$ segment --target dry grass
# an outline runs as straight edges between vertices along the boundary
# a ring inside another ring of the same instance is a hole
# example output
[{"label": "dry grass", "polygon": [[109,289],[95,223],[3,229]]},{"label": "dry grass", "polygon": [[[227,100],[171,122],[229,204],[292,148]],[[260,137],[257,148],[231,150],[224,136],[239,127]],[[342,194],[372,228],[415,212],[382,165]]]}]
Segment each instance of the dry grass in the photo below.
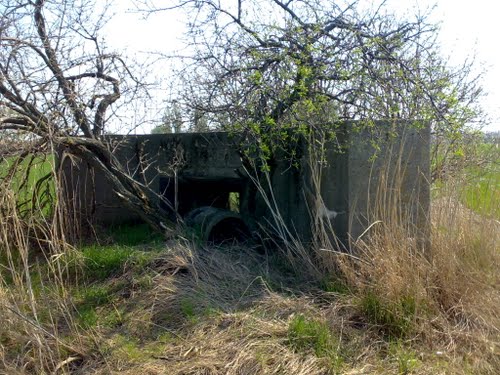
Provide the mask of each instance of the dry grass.
[{"label": "dry grass", "polygon": [[313,315],[316,311],[311,300],[272,292],[269,284],[280,285],[295,285],[294,281],[269,268],[266,257],[248,249],[235,248],[194,250],[192,245],[175,243],[152,260],[146,273],[152,275],[150,285],[138,289],[131,280],[135,277],[127,272],[121,277],[123,282],[122,293],[126,297],[114,303],[121,306],[123,314],[123,324],[112,329],[98,325],[98,346],[105,352],[106,366],[102,366],[102,358],[89,359],[83,366],[84,372],[103,374],[111,373],[186,374],[251,374],[270,373],[325,374],[325,360],[311,354],[296,353],[288,343],[288,323],[294,315],[301,312]]},{"label": "dry grass", "polygon": [[[58,222],[54,219],[50,224],[44,221],[42,216],[27,220],[20,216],[17,197],[8,184],[1,184],[0,190],[0,315],[2,320],[0,327],[0,360],[5,372],[10,374],[21,373],[46,373],[50,369],[54,370],[70,357],[68,353],[78,356],[84,356],[86,339],[75,329],[73,319],[70,313],[71,307],[65,287],[63,273],[67,267],[57,254],[69,253],[73,250],[60,239],[57,229],[50,225]],[[65,339],[70,333],[71,339]]]},{"label": "dry grass", "polygon": [[496,374],[500,369],[500,314],[498,308],[500,304],[500,273],[500,226],[498,222],[483,217],[463,207],[456,198],[449,197],[432,203],[432,237],[430,246],[426,247],[419,244],[396,215],[385,217],[372,228],[369,238],[358,243],[356,256],[339,256],[339,264],[344,278],[354,292],[354,300],[363,321],[388,340],[402,340],[413,343],[411,347],[425,348],[424,353],[440,353],[450,368],[445,373],[481,373]]},{"label": "dry grass", "polygon": [[15,195],[7,184],[0,187],[0,249],[1,255],[0,286],[0,373],[11,374],[427,374],[496,374],[500,372],[499,326],[500,224],[464,208],[451,193],[432,204],[432,246],[425,249],[409,233],[399,215],[386,210],[364,241],[358,241],[357,254],[314,254],[303,246],[288,242],[296,248],[282,254],[260,253],[250,248],[205,248],[183,240],[168,242],[155,251],[144,252],[140,245],[122,251],[119,247],[101,247],[102,253],[117,251],[119,256],[90,258],[93,263],[106,262],[107,272],[98,273],[85,266],[85,257],[96,256],[65,245],[57,209],[51,222],[28,221],[18,216]]}]

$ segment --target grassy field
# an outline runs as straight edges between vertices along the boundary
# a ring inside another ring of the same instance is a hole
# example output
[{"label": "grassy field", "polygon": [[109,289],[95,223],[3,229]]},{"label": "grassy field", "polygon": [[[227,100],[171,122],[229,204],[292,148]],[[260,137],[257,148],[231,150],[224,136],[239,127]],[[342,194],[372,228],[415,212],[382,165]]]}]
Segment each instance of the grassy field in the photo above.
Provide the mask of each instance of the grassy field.
[{"label": "grassy field", "polygon": [[[258,250],[247,246],[208,247],[186,238],[164,241],[145,226],[125,227],[98,233],[99,241],[73,247],[65,244],[57,230],[49,227],[52,243],[37,242],[29,224],[16,214],[16,195],[11,186],[2,186],[0,203],[0,373],[9,374],[462,374],[500,374],[499,315],[500,295],[500,225],[498,218],[499,171],[495,169],[500,157],[486,166],[470,166],[464,174],[439,185],[432,206],[432,246],[424,253],[399,223],[386,222],[373,234],[370,243],[361,243],[357,257],[332,254],[322,263],[321,253],[292,264],[283,253]],[[305,265],[313,262],[323,265],[313,272]]]},{"label": "grassy field", "polygon": [[437,179],[433,185],[433,198],[437,198],[451,195],[458,196],[458,200],[466,207],[481,215],[500,220],[500,148],[494,144],[479,144],[474,146],[472,160],[463,160],[455,161],[451,172],[445,173],[443,178]]},{"label": "grassy field", "polygon": [[11,157],[0,159],[0,182],[6,185],[12,191],[16,193],[16,197],[19,204],[23,204],[25,210],[30,210],[34,208],[36,212],[41,212],[46,215],[50,213],[50,206],[54,197],[55,190],[53,180],[49,178],[54,166],[54,158],[51,156],[30,156],[23,158],[12,156]]},{"label": "grassy field", "polygon": [[500,148],[494,148],[488,155],[490,159],[481,167],[475,166],[467,168],[464,178],[462,200],[467,207],[483,215],[490,216],[500,221]]}]

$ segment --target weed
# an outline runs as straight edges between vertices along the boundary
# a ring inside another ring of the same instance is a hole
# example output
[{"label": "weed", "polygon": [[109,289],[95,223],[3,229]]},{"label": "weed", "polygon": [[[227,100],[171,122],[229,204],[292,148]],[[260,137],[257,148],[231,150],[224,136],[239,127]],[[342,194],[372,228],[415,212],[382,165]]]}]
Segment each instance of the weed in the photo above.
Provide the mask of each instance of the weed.
[{"label": "weed", "polygon": [[77,317],[80,324],[83,328],[93,328],[98,326],[110,328],[119,327],[124,323],[123,312],[117,309],[113,306],[101,306],[83,305],[78,307],[78,312]]},{"label": "weed", "polygon": [[108,287],[100,285],[92,285],[87,287],[83,288],[76,292],[77,300],[76,306],[77,310],[77,317],[82,327],[87,328],[91,328],[97,326],[99,318],[96,308],[108,304],[110,301],[112,296]]},{"label": "weed", "polygon": [[239,212],[240,208],[240,194],[237,192],[230,192],[229,195],[229,209],[234,212]]},{"label": "weed", "polygon": [[114,356],[121,360],[124,360],[130,362],[140,362],[140,361],[148,358],[150,356],[145,351],[140,348],[138,342],[134,338],[121,335],[115,335],[112,339],[110,343],[111,348],[110,348],[113,352]]},{"label": "weed", "polygon": [[333,370],[339,370],[343,363],[343,359],[339,352],[340,345],[338,340],[332,334],[328,325],[318,320],[309,319],[302,315],[298,315],[293,318],[289,324],[288,329],[288,343],[295,351],[302,352],[312,350],[317,357],[328,359],[330,366]]},{"label": "weed", "polygon": [[80,309],[79,309],[77,317],[80,324],[83,328],[87,329],[92,328],[97,326],[98,322],[98,315],[95,308],[86,306]]},{"label": "weed", "polygon": [[397,362],[398,366],[398,374],[403,375],[409,374],[416,370],[420,364],[420,362],[415,352],[404,345],[400,340],[391,344],[389,348],[389,353],[392,358]]},{"label": "weed", "polygon": [[157,336],[155,341],[162,344],[167,344],[171,343],[176,340],[176,337],[171,333],[167,331],[160,332]]},{"label": "weed", "polygon": [[220,309],[208,306],[203,311],[203,316],[206,317],[216,317],[222,314],[222,312]]},{"label": "weed", "polygon": [[479,173],[481,172],[476,171],[477,176],[473,179],[469,179],[462,189],[461,194],[461,201],[469,208],[481,214],[492,217],[496,219],[500,219],[500,205],[497,203],[500,202],[500,170],[490,170],[490,171]]},{"label": "weed", "polygon": [[386,301],[380,296],[371,291],[369,291],[361,297],[360,304],[360,308],[362,312],[368,319],[371,323],[375,325],[390,338],[401,338],[409,336],[412,330],[412,325],[416,316],[416,302],[412,296],[401,296],[399,300],[395,301]]},{"label": "weed", "polygon": [[147,274],[139,276],[135,281],[137,286],[137,287],[141,289],[142,290],[146,290],[150,289],[153,285],[153,278],[151,275]]},{"label": "weed", "polygon": [[351,293],[348,283],[341,279],[337,277],[327,276],[320,282],[320,286],[322,290],[329,293],[333,293],[341,295],[347,295]]},{"label": "weed", "polygon": [[153,341],[142,345],[136,338],[127,335],[115,334],[108,342],[107,349],[110,353],[112,358],[113,358],[119,362],[139,363],[143,363],[150,359],[153,356],[161,355],[165,343]]},{"label": "weed", "polygon": [[255,356],[256,360],[257,360],[261,367],[265,368],[268,364],[268,363],[273,361],[273,359],[271,355],[269,355],[269,353],[262,349],[256,351]]},{"label": "weed", "polygon": [[110,328],[118,327],[122,325],[124,322],[124,316],[123,311],[122,311],[114,306],[113,305],[113,309],[110,311],[106,311],[106,313],[100,318],[100,322],[101,320],[103,326]]},{"label": "weed", "polygon": [[197,323],[202,317],[206,318],[218,316],[220,314],[220,310],[207,305],[206,301],[201,300],[202,297],[198,295],[191,297],[185,297],[181,298],[180,303],[180,310],[183,317],[191,323]]},{"label": "weed", "polygon": [[117,246],[89,246],[82,249],[82,253],[84,258],[85,275],[91,280],[104,280],[123,271],[125,263],[132,257],[133,249],[127,247]]},{"label": "weed", "polygon": [[181,311],[184,317],[189,320],[189,321],[194,322],[198,319],[196,319],[195,305],[193,301],[193,300],[187,298],[183,298],[180,303]]},{"label": "weed", "polygon": [[81,305],[94,307],[103,305],[108,303],[112,297],[109,288],[105,286],[99,285],[93,285],[86,287],[80,291],[77,295],[81,301]]}]

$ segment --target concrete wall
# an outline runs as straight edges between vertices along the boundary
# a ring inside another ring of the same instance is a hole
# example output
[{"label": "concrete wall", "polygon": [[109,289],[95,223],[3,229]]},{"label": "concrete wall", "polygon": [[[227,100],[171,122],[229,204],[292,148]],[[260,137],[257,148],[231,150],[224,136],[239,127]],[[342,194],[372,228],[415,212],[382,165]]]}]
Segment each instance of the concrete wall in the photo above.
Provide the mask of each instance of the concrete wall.
[{"label": "concrete wall", "polygon": [[[401,211],[408,211],[414,226],[426,234],[430,200],[429,183],[429,146],[430,136],[428,126],[420,129],[408,123],[380,123],[374,127],[377,132],[355,132],[350,130],[352,124],[346,123],[342,140],[348,146],[340,152],[333,144],[326,148],[326,158],[322,163],[323,167],[320,187],[325,209],[341,213],[330,221],[337,235],[345,242],[350,238],[356,238],[375,220],[381,216],[381,208],[390,206],[387,200],[400,198]],[[240,213],[255,229],[259,224],[273,229],[275,222],[266,202],[246,174],[236,146],[227,133],[193,133],[188,134],[167,134],[132,136],[112,136],[110,144],[114,153],[134,178],[143,182],[151,188],[153,201],[164,210],[166,215],[173,215],[172,206],[176,206],[181,217],[197,207],[210,205],[227,209],[229,192],[237,192],[240,197]],[[312,210],[318,209],[308,197],[314,189],[311,180],[311,158],[314,157],[303,142],[300,152],[300,168],[294,168],[286,158],[278,155],[273,165],[270,176],[272,196],[265,181],[263,185],[274,207],[281,215],[290,232],[305,241],[311,241]],[[78,194],[72,195],[81,216],[88,216],[91,222],[109,225],[138,221],[138,217],[124,208],[100,173],[82,164],[72,165],[66,161],[64,167],[68,183]],[[381,182],[386,186],[385,192],[392,193],[382,199],[378,188]],[[163,203],[155,194],[166,196],[171,205]]]},{"label": "concrete wall", "polygon": [[[174,184],[173,178],[177,173],[179,186],[189,185],[191,194],[195,196],[198,190],[202,191],[205,186],[204,182],[224,180],[237,182],[242,180],[237,171],[242,165],[236,149],[228,139],[228,133],[215,133],[138,135],[132,136],[110,136],[109,146],[113,153],[132,177],[148,186],[152,190],[151,200],[168,212],[168,208],[162,203],[157,194],[164,194],[166,189],[171,189]],[[68,194],[81,212],[87,214],[89,222],[107,225],[116,225],[137,222],[139,217],[128,210],[114,193],[102,174],[93,168],[82,163],[74,164],[67,158],[63,164]]]},{"label": "concrete wall", "polygon": [[[351,134],[347,176],[348,188],[349,216],[348,221],[349,235],[355,240],[364,232],[368,225],[378,220],[387,220],[396,215],[404,219],[409,219],[408,224],[413,226],[417,236],[427,236],[429,228],[430,192],[430,128],[408,123],[404,124],[400,123],[398,127],[388,124],[378,126],[379,131],[375,134],[366,131]],[[374,148],[372,141],[377,144],[378,150]]]}]

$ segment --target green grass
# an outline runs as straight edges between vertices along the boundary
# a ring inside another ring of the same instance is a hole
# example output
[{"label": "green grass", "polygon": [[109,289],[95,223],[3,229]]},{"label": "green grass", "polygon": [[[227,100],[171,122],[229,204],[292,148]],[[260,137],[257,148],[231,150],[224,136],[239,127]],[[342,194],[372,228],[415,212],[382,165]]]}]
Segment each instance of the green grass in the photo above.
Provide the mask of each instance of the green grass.
[{"label": "green grass", "polygon": [[347,295],[351,293],[350,289],[348,285],[345,281],[335,277],[329,276],[320,281],[320,288],[324,291],[329,293],[333,293],[341,295]]},{"label": "green grass", "polygon": [[77,317],[79,322],[82,327],[87,328],[95,327],[99,320],[99,315],[97,311],[98,307],[106,305],[112,300],[112,293],[107,286],[95,284],[93,285],[89,285],[81,288],[75,292],[75,306],[77,310]]},{"label": "green grass", "polygon": [[[149,285],[151,281],[143,273],[147,264],[157,253],[153,251],[143,251],[143,247],[139,246],[149,243],[154,249],[154,238],[148,235],[152,232],[143,226],[123,227],[113,230],[110,234],[116,241],[113,245],[92,245],[79,247],[77,259],[70,264],[75,267],[74,274],[80,269],[87,284],[76,289],[75,293],[76,297],[75,304],[78,321],[83,328],[92,328],[98,326],[114,327],[123,323],[123,317],[120,311],[112,304],[114,294],[124,285],[115,282],[113,287],[109,285],[109,280],[113,280],[127,272],[131,272],[132,277],[136,277],[142,287],[147,289],[145,283]],[[131,244],[138,246],[127,246]]]},{"label": "green grass", "polygon": [[[468,172],[468,183],[464,185],[461,197],[462,202],[469,208],[479,213],[480,214],[500,220],[500,166],[495,167],[493,166],[486,170],[477,167],[471,168]],[[500,156],[498,161],[500,164]]]},{"label": "green grass", "polygon": [[91,280],[104,280],[112,276],[122,273],[125,265],[134,256],[136,256],[132,248],[115,245],[109,246],[100,246],[95,245],[82,248],[81,249],[84,261],[84,274]]},{"label": "green grass", "polygon": [[378,295],[372,292],[368,292],[361,297],[359,304],[360,309],[365,317],[383,333],[390,339],[397,339],[409,336],[412,331],[413,324],[417,314],[417,303],[412,296],[403,296],[396,302],[386,302]]},{"label": "green grass", "polygon": [[398,373],[402,375],[413,373],[421,364],[416,353],[412,350],[408,348],[406,344],[400,341],[391,344],[389,348],[389,354],[393,361],[397,363],[398,367]]},{"label": "green grass", "polygon": [[497,148],[490,144],[480,143],[475,145],[473,149],[469,150],[472,155],[470,161],[464,161],[462,166],[453,171],[452,175],[447,176],[444,180],[435,181],[433,188],[434,197],[438,197],[452,185],[458,182],[459,186],[452,188],[457,190],[460,201],[468,208],[482,215],[499,220],[500,220],[500,148]]},{"label": "green grass", "polygon": [[288,329],[288,343],[295,351],[304,352],[313,351],[317,357],[326,358],[332,371],[338,372],[343,364],[343,359],[339,352],[339,341],[332,333],[328,325],[325,323],[315,319],[306,318],[304,315],[298,315],[293,318],[289,324]]},{"label": "green grass", "polygon": [[197,318],[195,302],[193,300],[186,298],[184,298],[180,301],[181,305],[181,311],[185,318],[192,322],[196,322]]},{"label": "green grass", "polygon": [[154,251],[144,251],[140,248],[136,248],[132,247],[115,244],[116,245],[92,245],[81,247],[79,250],[82,257],[82,262],[75,261],[75,265],[79,263],[83,266],[83,273],[86,279],[92,281],[106,280],[108,278],[122,274],[126,270],[137,270],[142,271],[148,263],[157,253]]},{"label": "green grass", "polygon": [[23,203],[29,209],[38,209],[45,215],[50,214],[55,193],[55,187],[52,178],[48,178],[41,183],[37,185],[38,181],[50,174],[53,169],[54,160],[54,156],[42,157],[30,156],[21,160],[16,157],[10,157],[6,159],[0,159],[0,180],[6,179],[10,169],[15,163],[19,163],[14,173],[8,182],[12,190],[16,192],[18,204]]},{"label": "green grass", "polygon": [[110,289],[105,286],[101,285],[93,285],[83,288],[78,294],[78,299],[81,299],[81,305],[83,306],[94,307],[101,306],[108,303],[111,299],[112,295]]}]

